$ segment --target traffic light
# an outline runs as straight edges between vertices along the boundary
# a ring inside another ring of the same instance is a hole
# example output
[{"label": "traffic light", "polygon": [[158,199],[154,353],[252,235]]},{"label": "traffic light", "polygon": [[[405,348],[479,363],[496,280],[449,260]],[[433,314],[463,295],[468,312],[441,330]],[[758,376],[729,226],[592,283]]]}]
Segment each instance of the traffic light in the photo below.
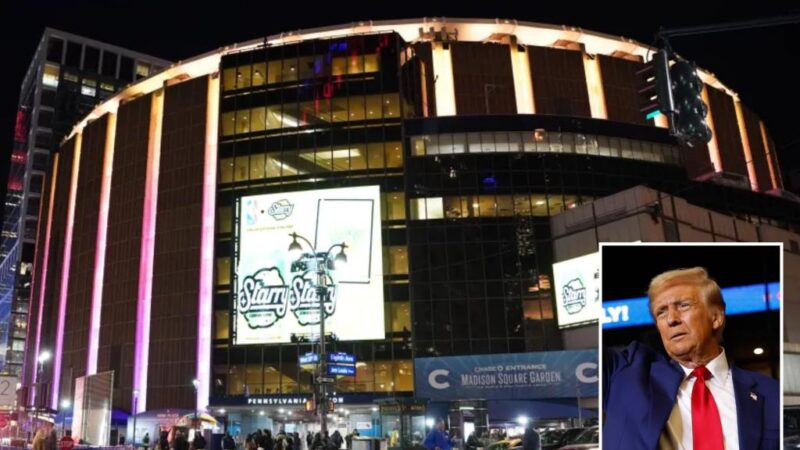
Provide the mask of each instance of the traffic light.
[{"label": "traffic light", "polygon": [[690,146],[705,144],[711,140],[712,134],[706,122],[709,107],[703,102],[702,95],[703,83],[698,75],[694,64],[684,60],[678,60],[670,69],[670,75],[672,87],[672,95],[674,103],[674,121],[673,128],[678,138],[684,143]]},{"label": "traffic light", "polygon": [[668,114],[672,112],[673,108],[673,103],[670,90],[670,75],[667,52],[664,50],[659,50],[653,54],[652,59],[643,66],[640,70],[636,72],[639,79],[639,85],[638,92],[641,98],[641,106],[640,111],[644,113],[647,120],[650,120],[662,114]]}]

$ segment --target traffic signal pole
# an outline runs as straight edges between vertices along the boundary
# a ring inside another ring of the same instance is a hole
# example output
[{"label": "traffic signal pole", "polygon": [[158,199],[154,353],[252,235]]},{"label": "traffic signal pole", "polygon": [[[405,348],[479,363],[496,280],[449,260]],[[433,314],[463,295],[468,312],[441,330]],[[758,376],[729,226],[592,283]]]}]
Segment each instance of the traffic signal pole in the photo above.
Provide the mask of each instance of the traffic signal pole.
[{"label": "traffic signal pole", "polygon": [[768,27],[800,23],[800,14],[790,15],[744,21],[732,22],[710,25],[664,29],[659,30],[655,37],[665,40],[672,37],[688,36],[730,31]]}]

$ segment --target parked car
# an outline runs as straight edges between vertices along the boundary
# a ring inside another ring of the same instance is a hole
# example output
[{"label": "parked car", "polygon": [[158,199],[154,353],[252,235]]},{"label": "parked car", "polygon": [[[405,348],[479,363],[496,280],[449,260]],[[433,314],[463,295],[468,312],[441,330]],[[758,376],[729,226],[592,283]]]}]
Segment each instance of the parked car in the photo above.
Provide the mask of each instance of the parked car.
[{"label": "parked car", "polygon": [[582,433],[570,444],[561,448],[560,450],[599,450],[599,427],[592,427],[587,429]]}]

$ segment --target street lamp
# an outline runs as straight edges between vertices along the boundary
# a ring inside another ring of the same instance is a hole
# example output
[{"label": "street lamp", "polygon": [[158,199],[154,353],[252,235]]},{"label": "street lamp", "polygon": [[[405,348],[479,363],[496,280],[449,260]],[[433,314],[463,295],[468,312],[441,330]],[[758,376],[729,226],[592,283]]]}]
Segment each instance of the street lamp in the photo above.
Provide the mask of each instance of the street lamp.
[{"label": "street lamp", "polygon": [[135,448],[136,444],[136,421],[138,412],[137,407],[139,391],[134,389],[132,393],[133,395],[133,411],[132,409],[133,417],[133,423],[132,442]]},{"label": "street lamp", "polygon": [[65,436],[65,427],[67,410],[71,407],[71,403],[69,399],[64,399],[61,401],[62,415],[62,436]]},{"label": "street lamp", "polygon": [[[292,231],[289,235],[293,240],[288,248],[289,255],[293,263],[301,262],[306,264],[307,270],[315,270],[317,275],[316,288],[317,299],[319,304],[320,332],[319,344],[320,348],[318,367],[318,381],[320,388],[317,404],[318,414],[320,422],[320,429],[322,436],[327,430],[326,412],[327,408],[326,395],[326,384],[320,381],[325,375],[326,352],[325,347],[325,319],[324,304],[328,294],[328,285],[329,271],[340,268],[347,263],[347,256],[344,250],[348,247],[344,242],[333,244],[326,252],[318,252],[315,246],[306,238]],[[298,240],[305,242],[310,249],[312,253],[305,253],[301,244]],[[337,247],[341,250],[332,258],[332,253]]]}]

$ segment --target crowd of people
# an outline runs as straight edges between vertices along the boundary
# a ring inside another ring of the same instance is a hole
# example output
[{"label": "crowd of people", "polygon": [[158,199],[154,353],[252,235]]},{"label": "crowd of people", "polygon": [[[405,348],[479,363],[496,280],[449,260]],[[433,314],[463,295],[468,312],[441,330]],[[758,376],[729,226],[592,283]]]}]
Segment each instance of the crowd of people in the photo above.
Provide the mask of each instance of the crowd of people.
[{"label": "crowd of people", "polygon": [[335,450],[342,449],[345,443],[347,449],[352,448],[352,439],[360,435],[357,430],[344,436],[336,429],[331,435],[326,431],[322,433],[308,432],[303,439],[298,432],[287,432],[281,429],[274,437],[269,429],[256,431],[246,436],[243,442],[237,442],[239,435],[235,438],[226,432],[222,440],[222,450]]}]

